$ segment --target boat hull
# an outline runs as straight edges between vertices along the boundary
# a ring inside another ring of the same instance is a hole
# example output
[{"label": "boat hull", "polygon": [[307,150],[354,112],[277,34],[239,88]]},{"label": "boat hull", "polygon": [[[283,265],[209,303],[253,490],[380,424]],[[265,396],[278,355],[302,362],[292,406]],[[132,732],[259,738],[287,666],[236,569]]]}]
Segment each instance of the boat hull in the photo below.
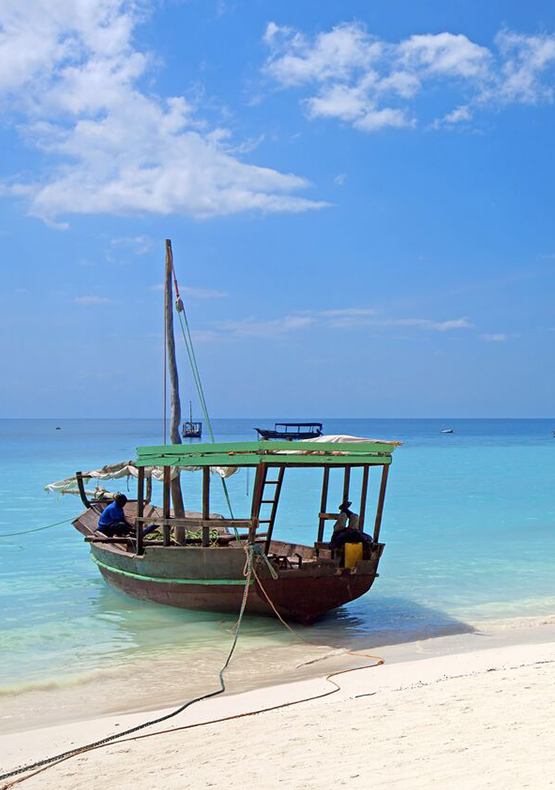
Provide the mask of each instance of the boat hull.
[{"label": "boat hull", "polygon": [[[238,614],[244,592],[245,580],[243,573],[245,556],[243,549],[210,549],[181,547],[168,550],[162,547],[146,550],[145,555],[138,556],[104,544],[91,544],[92,556],[106,582],[119,591],[138,599],[187,609]],[[368,591],[377,575],[377,559],[359,563],[354,569],[344,569],[333,566],[312,566],[280,570],[277,580],[271,577],[265,565],[260,562],[256,569],[261,584],[281,616],[301,622],[310,623],[323,614],[359,597]],[[276,616],[257,580],[251,584],[247,601],[247,614]]]}]

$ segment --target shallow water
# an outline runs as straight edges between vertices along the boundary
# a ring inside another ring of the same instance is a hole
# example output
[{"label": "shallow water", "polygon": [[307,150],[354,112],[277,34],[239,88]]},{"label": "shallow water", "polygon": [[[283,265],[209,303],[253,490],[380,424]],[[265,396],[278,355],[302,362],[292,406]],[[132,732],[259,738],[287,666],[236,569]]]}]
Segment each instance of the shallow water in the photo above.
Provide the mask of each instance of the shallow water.
[{"label": "shallow water", "polygon": [[[369,594],[328,616],[310,630],[309,638],[318,644],[363,647],[465,630],[468,622],[525,615],[540,615],[555,611],[554,563],[555,559],[555,441],[550,420],[384,420],[324,419],[326,432],[402,440],[405,444],[394,453],[382,532],[386,547],[378,579]],[[0,539],[0,695],[19,695],[26,690],[89,684],[101,673],[127,671],[147,661],[150,678],[180,672],[207,678],[229,646],[232,617],[173,609],[135,601],[108,588],[88,556],[88,549],[69,523],[46,531]],[[161,443],[161,422],[154,420],[0,420],[0,534],[37,527],[74,516],[81,508],[78,499],[44,493],[44,484],[81,470],[135,457],[136,445]],[[310,543],[316,538],[320,475],[314,470],[287,470],[275,536]],[[280,624],[266,618],[248,618],[241,634],[241,658],[246,674],[256,675],[252,654],[274,672],[287,657],[292,638]],[[221,420],[214,420],[218,440],[253,439],[256,420]],[[253,478],[243,471],[228,480],[236,517],[247,513]],[[200,473],[186,475],[185,498],[192,510],[200,507]],[[341,473],[332,473],[331,509],[341,498]],[[227,512],[218,485],[213,485],[212,510]],[[358,476],[353,475],[352,498],[356,510]],[[378,472],[374,473],[372,495],[377,495]],[[455,434],[440,434],[443,427],[455,428]]]}]

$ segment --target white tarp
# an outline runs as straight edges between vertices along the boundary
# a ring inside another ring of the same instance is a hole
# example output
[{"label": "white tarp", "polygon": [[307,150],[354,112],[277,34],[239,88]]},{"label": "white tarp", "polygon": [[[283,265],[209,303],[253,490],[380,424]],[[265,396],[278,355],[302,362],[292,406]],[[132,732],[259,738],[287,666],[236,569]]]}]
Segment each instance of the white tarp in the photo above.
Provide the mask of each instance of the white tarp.
[{"label": "white tarp", "polygon": [[[82,473],[83,479],[106,480],[111,480],[138,476],[138,468],[133,461],[105,465],[100,469],[90,471]],[[312,439],[300,440],[301,442],[336,443],[379,442],[392,446],[396,446],[402,443],[344,435],[324,435]],[[44,490],[59,493],[78,493],[76,476],[72,476],[65,479],[46,485]],[[215,466],[210,468],[211,472],[219,475],[223,478],[227,478],[234,474],[238,471],[238,467],[225,467]],[[163,467],[145,467],[145,477],[152,477],[160,482],[163,478]],[[196,471],[202,468],[197,466],[172,467],[172,477],[176,477],[180,471]],[[278,450],[277,454],[290,454],[299,450]]]},{"label": "white tarp", "polygon": [[[83,472],[82,476],[85,482],[90,479],[101,481],[132,477],[138,477],[138,468],[133,461],[105,465],[100,469]],[[76,475],[46,485],[44,490],[57,493],[79,493],[76,488],[77,482]],[[145,467],[145,478],[151,477],[161,482],[163,478],[163,467]],[[212,473],[218,474],[223,478],[229,477],[239,470],[235,467],[210,467]],[[196,471],[202,468],[197,466],[179,467],[172,467],[171,477],[175,478],[180,471]]]}]

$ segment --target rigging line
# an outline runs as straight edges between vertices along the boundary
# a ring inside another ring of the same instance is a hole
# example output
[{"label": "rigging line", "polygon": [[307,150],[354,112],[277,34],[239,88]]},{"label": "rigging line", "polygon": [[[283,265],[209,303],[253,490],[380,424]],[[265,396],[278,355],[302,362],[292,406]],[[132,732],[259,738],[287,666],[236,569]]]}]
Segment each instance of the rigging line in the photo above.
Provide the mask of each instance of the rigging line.
[{"label": "rigging line", "polygon": [[[170,260],[176,292],[176,297],[175,306],[179,319],[184,341],[197,391],[212,442],[215,443],[215,438],[208,410],[194,348],[184,304],[179,292],[179,288],[173,260],[173,255]],[[225,478],[221,478],[224,493],[226,501],[231,517],[234,518],[233,510]],[[236,537],[238,540],[238,533],[234,527]]]},{"label": "rigging line", "polygon": [[203,695],[187,702],[168,714],[156,718],[130,728],[120,733],[116,733],[112,735],[78,748],[68,750],[52,757],[43,759],[0,775],[0,780],[9,779],[30,771],[34,771],[29,776],[21,777],[2,786],[1,790],[5,790],[43,770],[79,754],[107,745],[111,742],[118,741],[123,737],[168,720],[181,713],[195,703],[224,693],[226,689],[224,675],[230,663],[235,651],[251,585],[253,568],[253,548],[244,548],[247,554],[244,574],[246,579],[233,641],[225,662],[219,672],[220,689]]},{"label": "rigging line", "polygon": [[71,522],[74,519],[71,516],[70,518],[44,526],[18,532],[10,533],[0,533],[0,538],[11,537],[32,533],[45,530],[54,527]]},{"label": "rigging line", "polygon": [[[177,312],[184,341],[192,372],[204,417],[208,427],[212,443],[216,442],[210,419],[198,368],[194,354],[194,350],[186,317],[184,306],[182,310],[177,309]],[[227,485],[224,478],[220,478],[222,483],[224,494],[231,518],[234,518],[234,515]],[[187,334],[184,330],[187,325]],[[183,317],[185,321],[185,326],[183,322]],[[181,305],[183,306],[182,300]],[[188,333],[189,339],[187,338]]]}]

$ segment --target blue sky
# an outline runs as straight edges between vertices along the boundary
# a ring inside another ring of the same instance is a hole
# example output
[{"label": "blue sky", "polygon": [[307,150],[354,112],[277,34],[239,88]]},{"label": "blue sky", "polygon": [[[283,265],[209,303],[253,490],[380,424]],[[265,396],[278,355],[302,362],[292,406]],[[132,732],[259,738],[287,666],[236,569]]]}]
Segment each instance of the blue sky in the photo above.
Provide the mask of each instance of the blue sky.
[{"label": "blue sky", "polygon": [[[0,0],[0,91],[2,106],[0,181],[2,285],[0,297],[0,350],[4,372],[0,398],[1,416],[158,416],[162,407],[162,283],[165,238],[172,238],[178,277],[185,296],[211,411],[215,416],[550,416],[554,400],[555,280],[554,186],[555,8],[550,2],[395,0],[357,2],[193,0],[129,2],[122,0]],[[182,356],[182,400],[188,400],[191,380]]]}]

